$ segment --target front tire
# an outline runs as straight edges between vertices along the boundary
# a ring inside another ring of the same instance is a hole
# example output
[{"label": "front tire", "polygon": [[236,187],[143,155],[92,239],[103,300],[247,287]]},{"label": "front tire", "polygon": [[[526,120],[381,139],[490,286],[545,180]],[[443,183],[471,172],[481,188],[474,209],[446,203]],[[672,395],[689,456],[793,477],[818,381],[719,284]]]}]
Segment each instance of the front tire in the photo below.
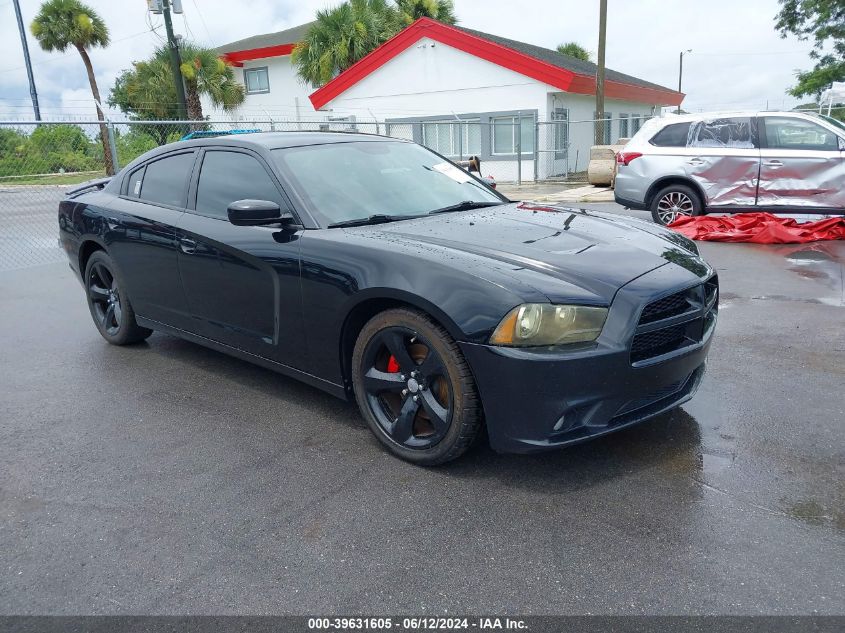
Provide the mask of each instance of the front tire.
[{"label": "front tire", "polygon": [[135,314],[119,274],[111,258],[103,251],[95,251],[86,264],[84,282],[89,310],[96,327],[105,340],[114,345],[125,345],[143,341],[152,334],[152,330],[138,326],[135,318]]},{"label": "front tire", "polygon": [[655,223],[665,226],[670,224],[680,217],[701,215],[703,208],[700,196],[689,186],[680,184],[674,184],[663,188],[654,196],[651,205],[652,216]]},{"label": "front tire", "polygon": [[482,426],[482,409],[475,383],[469,368],[458,346],[447,331],[422,312],[403,308],[385,311],[372,318],[362,329],[355,344],[352,361],[352,380],[357,403],[371,431],[395,455],[412,463],[429,466],[445,463],[463,454],[477,437]]}]

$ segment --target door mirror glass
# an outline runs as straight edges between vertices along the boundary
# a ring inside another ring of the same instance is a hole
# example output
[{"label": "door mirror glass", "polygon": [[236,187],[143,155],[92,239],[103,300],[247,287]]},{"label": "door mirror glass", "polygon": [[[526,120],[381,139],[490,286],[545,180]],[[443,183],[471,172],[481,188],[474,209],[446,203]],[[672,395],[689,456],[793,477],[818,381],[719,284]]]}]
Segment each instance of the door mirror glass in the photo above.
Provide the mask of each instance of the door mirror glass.
[{"label": "door mirror glass", "polygon": [[845,151],[845,139],[841,138],[842,137],[837,137],[838,139],[838,147],[840,151]]},{"label": "door mirror glass", "polygon": [[294,219],[289,212],[282,212],[278,203],[265,200],[243,199],[231,203],[227,210],[229,221],[233,224],[239,226],[255,226],[290,222]]}]

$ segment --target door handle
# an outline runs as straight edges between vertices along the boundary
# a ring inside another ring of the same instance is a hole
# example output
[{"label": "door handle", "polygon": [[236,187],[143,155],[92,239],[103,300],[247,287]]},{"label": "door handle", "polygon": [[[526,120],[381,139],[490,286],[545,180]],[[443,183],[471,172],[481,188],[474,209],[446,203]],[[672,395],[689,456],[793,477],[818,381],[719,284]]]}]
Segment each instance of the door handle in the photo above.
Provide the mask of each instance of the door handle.
[{"label": "door handle", "polygon": [[179,241],[180,249],[186,254],[194,254],[196,250],[197,244],[195,241],[187,238],[181,238]]},{"label": "door handle", "polygon": [[699,158],[692,158],[687,161],[687,163],[694,166],[698,166],[704,164],[705,162],[703,159]]},{"label": "door handle", "polygon": [[765,162],[764,165],[770,167],[778,167],[783,166],[782,162],[778,160],[772,160]]}]

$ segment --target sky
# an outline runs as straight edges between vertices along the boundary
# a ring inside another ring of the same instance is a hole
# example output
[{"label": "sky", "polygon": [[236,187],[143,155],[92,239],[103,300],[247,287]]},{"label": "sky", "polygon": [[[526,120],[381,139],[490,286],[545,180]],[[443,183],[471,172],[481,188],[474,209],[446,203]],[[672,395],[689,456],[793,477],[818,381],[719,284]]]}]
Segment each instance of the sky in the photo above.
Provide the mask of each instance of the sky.
[{"label": "sky", "polygon": [[[785,93],[795,82],[796,70],[812,68],[809,42],[781,38],[773,29],[778,0],[622,0],[608,0],[606,66],[677,90],[680,51],[693,50],[684,56],[683,90],[687,95],[683,107],[690,111],[795,107],[799,102]],[[598,0],[454,0],[459,25],[551,48],[562,42],[576,41],[595,54],[598,38]],[[203,45],[214,47],[252,35],[281,30],[312,20],[316,10],[338,4],[340,0],[183,0],[184,14],[174,16],[175,31]],[[148,12],[146,0],[88,0],[110,29],[111,43],[107,49],[92,49],[91,56],[103,100],[120,71],[147,57],[164,39],[163,19]],[[95,113],[83,63],[75,49],[64,53],[45,53],[27,33],[43,118],[88,119]],[[0,0],[0,120],[26,120],[32,118],[31,102],[12,0]],[[39,9],[40,0],[20,0],[24,22],[27,27]]]}]

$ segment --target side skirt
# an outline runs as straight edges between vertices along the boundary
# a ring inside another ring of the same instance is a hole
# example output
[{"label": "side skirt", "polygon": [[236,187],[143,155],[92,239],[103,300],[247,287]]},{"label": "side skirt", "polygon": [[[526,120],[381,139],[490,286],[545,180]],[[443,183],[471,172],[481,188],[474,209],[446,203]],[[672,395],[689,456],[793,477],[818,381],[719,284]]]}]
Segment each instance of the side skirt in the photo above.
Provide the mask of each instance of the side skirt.
[{"label": "side skirt", "polygon": [[141,317],[136,315],[136,320],[139,326],[166,333],[240,359],[293,378],[315,387],[343,400],[350,400],[344,387],[308,373],[251,353],[212,340],[162,323],[157,321]]}]

